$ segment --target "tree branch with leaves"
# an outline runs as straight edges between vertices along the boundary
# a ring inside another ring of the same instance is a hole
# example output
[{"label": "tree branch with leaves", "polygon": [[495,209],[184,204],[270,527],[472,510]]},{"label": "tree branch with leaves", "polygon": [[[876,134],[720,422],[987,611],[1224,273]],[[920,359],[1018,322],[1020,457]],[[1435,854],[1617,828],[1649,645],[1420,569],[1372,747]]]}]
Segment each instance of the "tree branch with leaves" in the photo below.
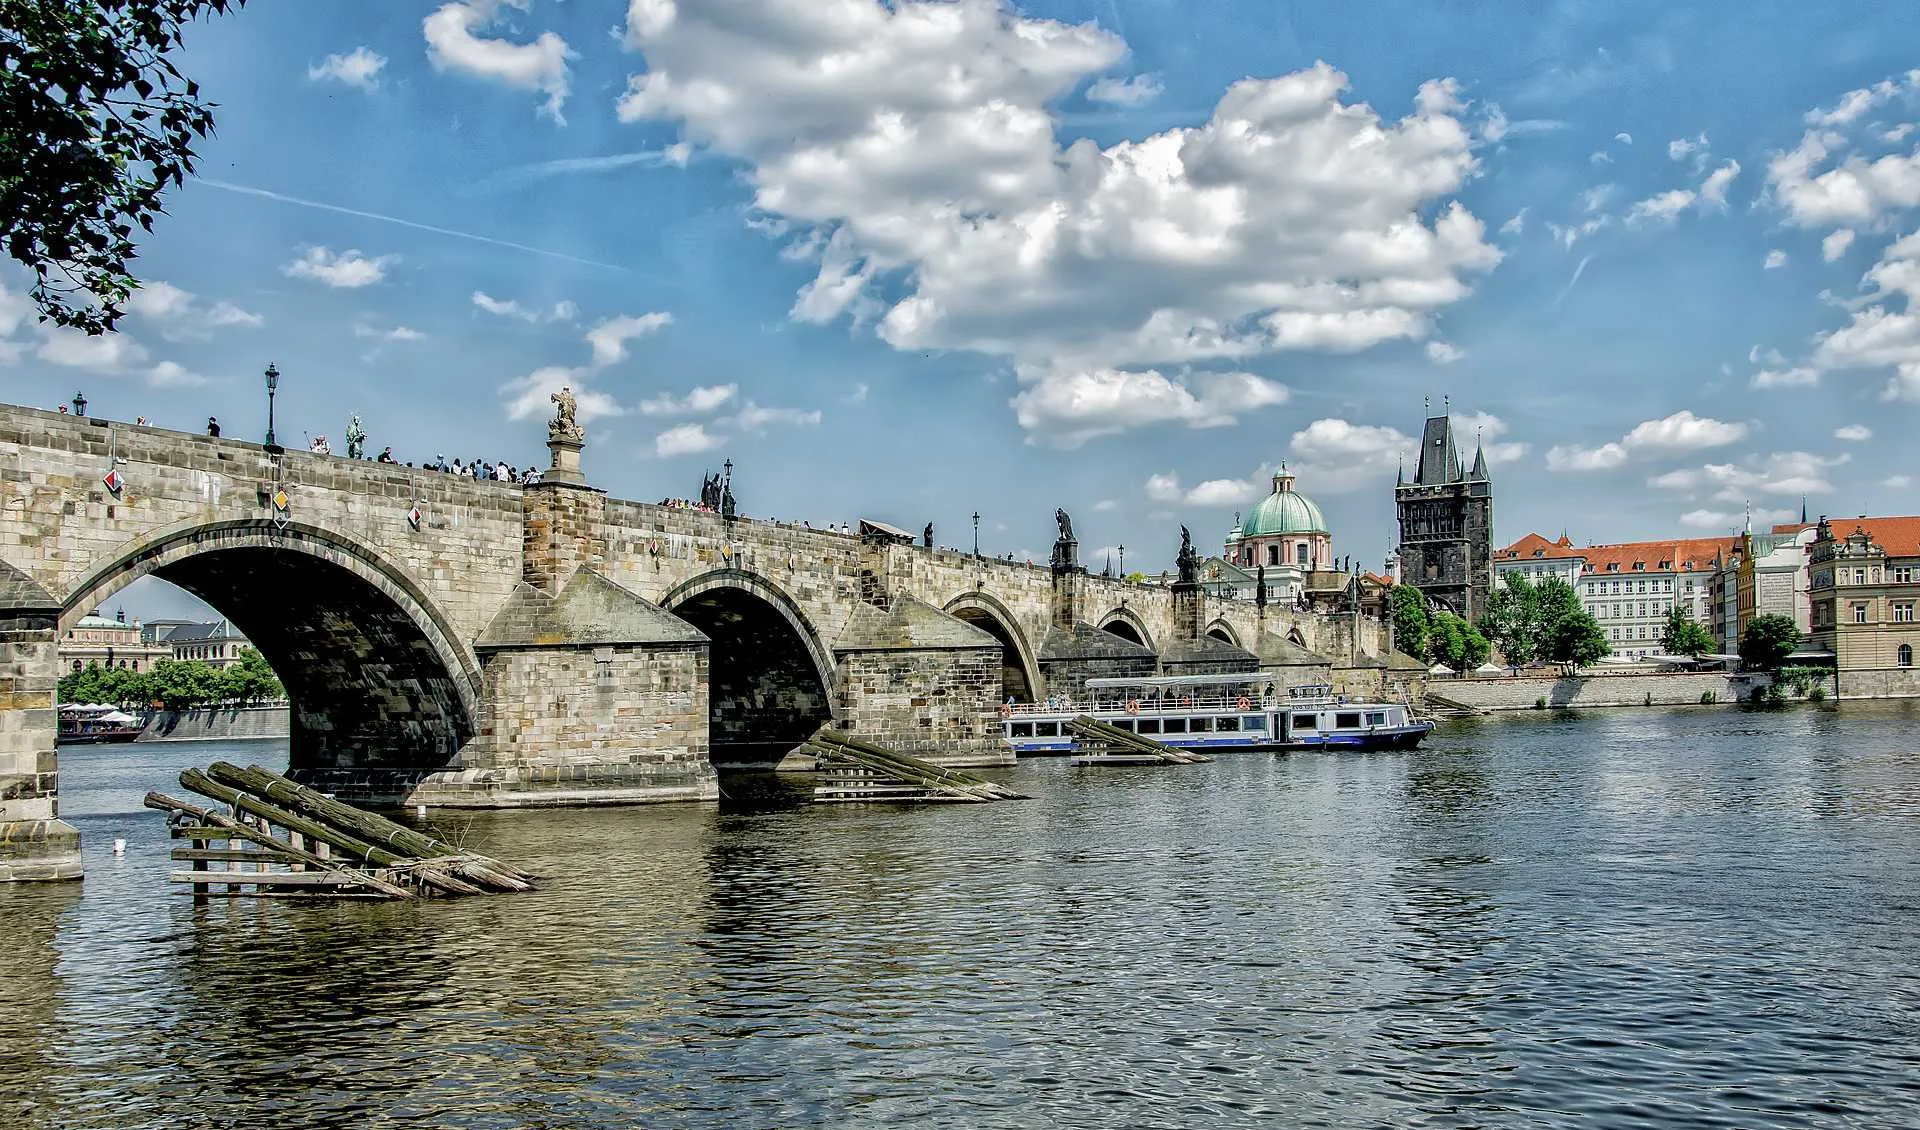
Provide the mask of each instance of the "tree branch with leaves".
[{"label": "tree branch with leaves", "polygon": [[195,171],[193,145],[213,131],[212,105],[201,101],[199,85],[183,76],[167,55],[182,46],[185,26],[206,13],[224,14],[245,0],[0,0],[0,240],[8,256],[35,272],[31,296],[43,320],[98,335],[114,329],[139,281],[131,274],[135,227],[150,233],[166,192]]}]

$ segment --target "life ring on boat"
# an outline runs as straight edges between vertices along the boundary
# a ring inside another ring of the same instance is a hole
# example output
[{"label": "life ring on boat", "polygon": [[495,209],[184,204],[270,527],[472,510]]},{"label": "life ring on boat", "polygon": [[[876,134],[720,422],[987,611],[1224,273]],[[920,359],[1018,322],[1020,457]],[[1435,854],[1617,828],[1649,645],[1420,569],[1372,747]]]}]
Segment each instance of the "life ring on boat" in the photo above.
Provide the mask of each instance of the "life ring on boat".
[{"label": "life ring on boat", "polygon": [[1000,717],[1005,718],[1011,717],[1012,712],[1012,707],[1006,704],[1002,704],[999,709]]},{"label": "life ring on boat", "polygon": [[1125,705],[1125,710],[1128,715],[1137,715],[1140,711],[1140,705],[1138,699],[1128,699]]},{"label": "life ring on boat", "polygon": [[1183,696],[1181,700],[1181,705],[1183,709],[1191,709],[1193,700],[1191,696]]},{"label": "life ring on boat", "polygon": [[1243,711],[1248,711],[1251,707],[1251,701],[1248,696],[1242,695],[1237,700],[1236,705],[1238,710]]}]

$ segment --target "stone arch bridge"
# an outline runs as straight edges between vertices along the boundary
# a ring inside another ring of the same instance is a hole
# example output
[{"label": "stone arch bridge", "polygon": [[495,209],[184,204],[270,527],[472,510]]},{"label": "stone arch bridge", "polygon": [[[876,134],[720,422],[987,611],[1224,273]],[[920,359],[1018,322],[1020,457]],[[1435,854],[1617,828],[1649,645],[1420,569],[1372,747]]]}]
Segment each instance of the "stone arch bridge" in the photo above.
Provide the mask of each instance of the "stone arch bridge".
[{"label": "stone arch bridge", "polygon": [[0,879],[78,874],[78,834],[57,819],[56,687],[61,633],[139,576],[161,576],[211,604],[252,640],[286,683],[291,701],[290,769],[297,776],[361,801],[497,806],[709,799],[717,795],[715,768],[771,766],[823,721],[944,764],[1008,763],[996,722],[999,703],[1073,691],[1094,675],[1255,670],[1274,655],[1314,652],[1348,661],[1382,653],[1379,623],[1353,616],[1320,617],[1207,597],[1197,586],[1135,586],[1066,568],[1013,563],[857,536],[614,499],[579,480],[520,486],[0,405]]}]

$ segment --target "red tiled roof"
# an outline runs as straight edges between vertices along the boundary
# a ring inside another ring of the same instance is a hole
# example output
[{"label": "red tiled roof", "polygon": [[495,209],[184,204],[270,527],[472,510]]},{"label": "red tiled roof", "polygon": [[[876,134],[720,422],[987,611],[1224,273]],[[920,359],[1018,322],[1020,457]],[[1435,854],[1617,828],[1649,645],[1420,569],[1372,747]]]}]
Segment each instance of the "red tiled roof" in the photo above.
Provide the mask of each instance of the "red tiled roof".
[{"label": "red tiled roof", "polygon": [[1891,555],[1906,556],[1920,554],[1920,516],[1895,516],[1897,517],[1828,518],[1834,538],[1842,540],[1851,535],[1856,528],[1864,528],[1873,541]]},{"label": "red tiled roof", "polygon": [[1734,549],[1739,539],[1732,537],[1720,537],[1640,542],[1586,547],[1583,552],[1586,558],[1586,572],[1596,574],[1625,574],[1663,571],[1673,569],[1704,571],[1712,568],[1717,557]]},{"label": "red tiled roof", "polygon": [[1581,552],[1572,548],[1570,540],[1564,535],[1556,542],[1551,542],[1536,533],[1530,533],[1510,546],[1495,552],[1495,561],[1531,559],[1569,558],[1579,556]]}]

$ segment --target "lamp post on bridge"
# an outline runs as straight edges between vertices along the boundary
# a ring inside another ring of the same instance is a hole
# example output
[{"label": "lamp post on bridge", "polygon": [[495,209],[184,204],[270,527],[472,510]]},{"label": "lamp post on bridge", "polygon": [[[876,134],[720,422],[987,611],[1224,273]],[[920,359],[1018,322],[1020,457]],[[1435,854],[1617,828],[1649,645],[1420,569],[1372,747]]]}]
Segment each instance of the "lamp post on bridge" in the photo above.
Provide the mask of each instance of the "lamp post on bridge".
[{"label": "lamp post on bridge", "polygon": [[274,425],[274,417],[275,397],[279,380],[279,372],[271,361],[264,371],[265,384],[269,401],[269,416],[264,446],[269,453],[278,453],[280,449],[276,441]]},{"label": "lamp post on bridge", "polygon": [[1123,544],[1117,547],[1119,560],[1120,578],[1124,583],[1126,575],[1124,565],[1125,548]]},{"label": "lamp post on bridge", "polygon": [[980,555],[979,544],[979,531],[980,515],[977,509],[972,515],[973,537],[973,554],[977,559]]},{"label": "lamp post on bridge", "polygon": [[71,402],[74,410],[74,414],[78,417],[85,417],[88,402],[83,393],[77,391],[74,396]]}]

